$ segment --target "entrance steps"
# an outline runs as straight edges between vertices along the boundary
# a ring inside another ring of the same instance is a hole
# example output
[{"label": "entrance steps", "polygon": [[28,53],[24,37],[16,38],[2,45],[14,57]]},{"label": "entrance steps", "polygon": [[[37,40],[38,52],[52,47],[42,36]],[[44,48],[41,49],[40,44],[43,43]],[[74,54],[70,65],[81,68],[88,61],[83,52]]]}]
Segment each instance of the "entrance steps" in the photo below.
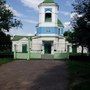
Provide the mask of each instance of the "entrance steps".
[{"label": "entrance steps", "polygon": [[50,54],[44,54],[40,56],[42,57],[40,58],[45,59],[54,59],[54,55]]}]

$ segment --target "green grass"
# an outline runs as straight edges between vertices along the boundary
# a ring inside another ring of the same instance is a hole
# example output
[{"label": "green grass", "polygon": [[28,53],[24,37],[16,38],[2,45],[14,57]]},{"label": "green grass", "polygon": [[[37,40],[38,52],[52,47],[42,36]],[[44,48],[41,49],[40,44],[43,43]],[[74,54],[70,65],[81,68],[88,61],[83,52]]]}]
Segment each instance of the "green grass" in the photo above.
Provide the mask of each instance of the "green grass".
[{"label": "green grass", "polygon": [[78,61],[67,61],[69,71],[70,75],[70,82],[69,86],[70,84],[69,88],[70,86],[69,90],[90,90],[90,61],[84,61],[86,62],[82,61],[84,62]]},{"label": "green grass", "polygon": [[0,58],[0,65],[13,61],[13,59],[9,58]]}]

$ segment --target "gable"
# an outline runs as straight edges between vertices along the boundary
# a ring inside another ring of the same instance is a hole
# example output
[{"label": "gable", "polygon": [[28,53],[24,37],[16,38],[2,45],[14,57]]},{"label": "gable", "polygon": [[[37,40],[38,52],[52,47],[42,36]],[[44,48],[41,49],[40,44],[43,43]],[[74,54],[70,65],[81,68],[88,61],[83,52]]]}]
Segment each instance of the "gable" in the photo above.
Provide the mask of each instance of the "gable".
[{"label": "gable", "polygon": [[22,38],[18,41],[27,41],[29,39],[25,37]]},{"label": "gable", "polygon": [[16,36],[12,37],[12,41],[16,41],[23,40],[27,40],[29,37],[31,41],[32,39],[32,37],[30,36],[20,36],[14,35]]},{"label": "gable", "polygon": [[58,19],[57,23],[58,25],[58,27],[64,27],[61,21]]}]

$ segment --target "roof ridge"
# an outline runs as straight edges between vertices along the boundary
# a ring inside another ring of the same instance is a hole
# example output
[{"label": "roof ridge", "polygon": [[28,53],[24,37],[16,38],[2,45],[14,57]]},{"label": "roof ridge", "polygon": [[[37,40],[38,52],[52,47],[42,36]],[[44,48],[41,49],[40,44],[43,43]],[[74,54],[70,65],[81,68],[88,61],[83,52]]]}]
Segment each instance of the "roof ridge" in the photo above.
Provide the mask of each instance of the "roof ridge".
[{"label": "roof ridge", "polygon": [[13,41],[17,41],[25,37],[26,38],[30,37],[31,38],[33,36],[25,36],[15,35],[12,40]]},{"label": "roof ridge", "polygon": [[59,18],[57,21],[58,26],[60,27],[64,27],[61,21],[60,20]]},{"label": "roof ridge", "polygon": [[55,3],[54,0],[44,0],[43,3]]}]

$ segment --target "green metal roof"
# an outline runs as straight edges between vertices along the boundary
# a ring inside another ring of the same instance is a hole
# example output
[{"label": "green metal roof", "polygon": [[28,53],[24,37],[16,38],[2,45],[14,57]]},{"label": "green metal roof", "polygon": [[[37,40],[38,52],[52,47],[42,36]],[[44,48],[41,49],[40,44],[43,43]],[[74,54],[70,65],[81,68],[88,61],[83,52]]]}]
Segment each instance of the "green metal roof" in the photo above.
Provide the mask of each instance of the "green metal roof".
[{"label": "green metal roof", "polygon": [[31,39],[31,37],[29,36],[19,36],[17,35],[13,37],[12,41],[17,41],[25,37],[26,38],[30,37],[30,41]]},{"label": "green metal roof", "polygon": [[64,27],[61,21],[58,19],[57,23],[59,27]]},{"label": "green metal roof", "polygon": [[54,0],[44,0],[43,3],[54,3]]}]

